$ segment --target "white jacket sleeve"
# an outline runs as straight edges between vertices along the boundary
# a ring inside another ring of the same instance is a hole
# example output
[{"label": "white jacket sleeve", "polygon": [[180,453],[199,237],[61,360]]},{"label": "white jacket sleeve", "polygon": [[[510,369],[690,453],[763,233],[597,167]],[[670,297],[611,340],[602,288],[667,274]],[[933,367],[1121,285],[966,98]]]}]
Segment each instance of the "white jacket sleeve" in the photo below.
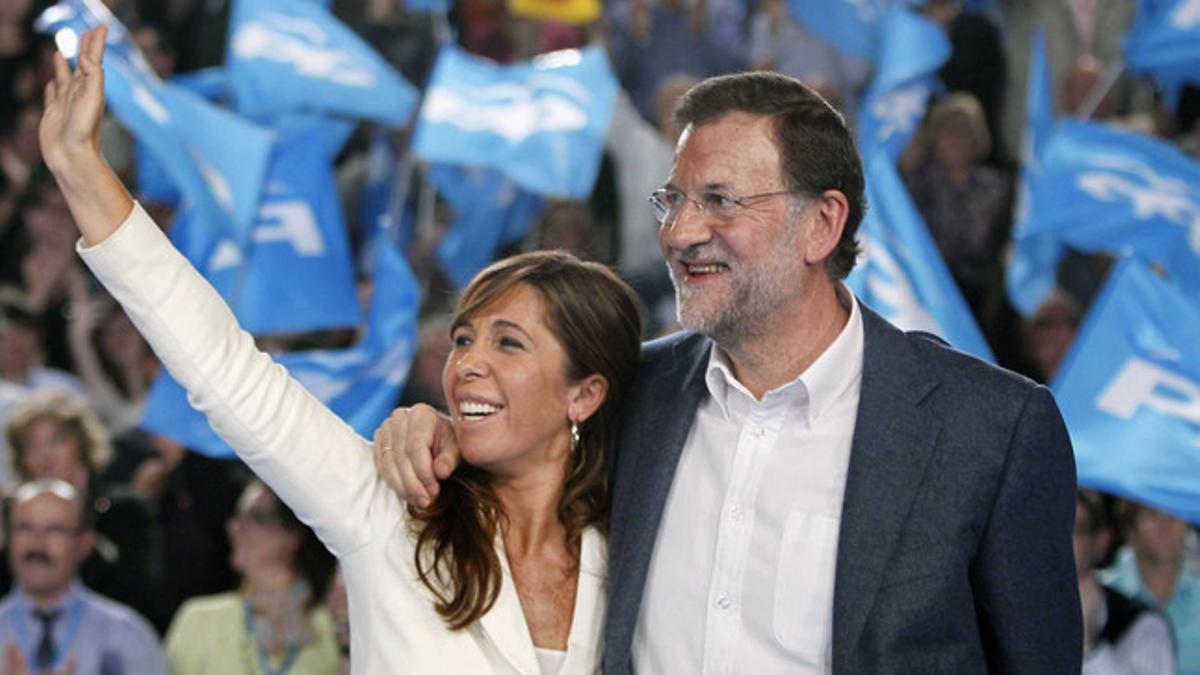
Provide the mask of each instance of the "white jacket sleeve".
[{"label": "white jacket sleeve", "polygon": [[76,246],[82,258],[125,310],[174,378],[188,391],[190,404],[206,415],[213,428],[317,535],[336,556],[344,557],[370,541],[376,523],[395,523],[401,512],[401,503],[377,476],[370,445],[255,346],[253,338],[240,327],[220,296],[172,245],[141,207],[137,204],[125,222],[104,241],[92,247]]}]

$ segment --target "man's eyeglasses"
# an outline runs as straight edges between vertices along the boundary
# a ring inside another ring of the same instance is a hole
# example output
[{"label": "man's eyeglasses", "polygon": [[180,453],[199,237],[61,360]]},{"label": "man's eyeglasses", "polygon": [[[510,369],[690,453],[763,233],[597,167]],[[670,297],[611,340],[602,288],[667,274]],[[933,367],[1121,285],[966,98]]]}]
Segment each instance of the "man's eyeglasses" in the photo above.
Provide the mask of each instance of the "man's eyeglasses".
[{"label": "man's eyeglasses", "polygon": [[676,217],[686,201],[691,200],[701,213],[722,220],[728,220],[737,215],[739,209],[747,208],[754,201],[771,197],[790,194],[792,190],[785,190],[761,193],[737,197],[715,191],[706,191],[693,198],[682,191],[662,187],[650,194],[648,198],[655,216],[661,224],[672,220]]}]

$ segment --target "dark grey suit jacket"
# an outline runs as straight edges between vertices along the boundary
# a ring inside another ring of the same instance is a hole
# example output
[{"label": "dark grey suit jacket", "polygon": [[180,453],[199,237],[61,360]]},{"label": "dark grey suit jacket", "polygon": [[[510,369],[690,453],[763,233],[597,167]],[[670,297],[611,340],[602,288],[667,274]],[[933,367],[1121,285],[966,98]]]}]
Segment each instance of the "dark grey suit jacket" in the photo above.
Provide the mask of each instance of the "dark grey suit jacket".
[{"label": "dark grey suit jacket", "polygon": [[[862,381],[839,535],[833,610],[833,671],[840,674],[887,673],[1078,673],[1081,667],[1082,627],[1072,546],[1076,485],[1072,449],[1056,405],[1045,387],[952,350],[929,335],[902,332],[862,305],[865,337]],[[626,415],[612,458],[613,496],[604,672],[623,673],[630,671],[631,644],[658,529],[674,472],[698,405],[707,394],[703,375],[712,341],[694,333],[680,333],[646,345],[638,378],[626,399]]]}]

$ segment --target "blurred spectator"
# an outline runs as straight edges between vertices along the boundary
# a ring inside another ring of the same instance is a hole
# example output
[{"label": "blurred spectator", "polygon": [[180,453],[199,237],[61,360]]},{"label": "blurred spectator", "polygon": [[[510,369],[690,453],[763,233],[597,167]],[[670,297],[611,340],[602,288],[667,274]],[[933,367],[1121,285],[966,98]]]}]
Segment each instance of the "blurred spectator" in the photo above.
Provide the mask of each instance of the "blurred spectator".
[{"label": "blurred spectator", "polygon": [[341,658],[331,613],[321,604],[334,573],[336,562],[307,527],[260,482],[254,481],[246,488],[228,525],[232,564],[243,578],[239,591],[189,600],[181,607],[167,635],[167,649],[172,675],[201,675],[214,672],[226,675],[253,675],[286,671],[290,675],[326,675],[335,671]]},{"label": "blurred spectator", "polygon": [[578,200],[557,199],[547,201],[545,210],[536,223],[536,248],[565,250],[585,259],[603,259],[604,255],[599,255],[602,242],[596,241],[596,223],[586,202]]},{"label": "blurred spectator", "polygon": [[67,342],[67,320],[70,296],[86,283],[87,277],[75,255],[74,246],[77,234],[71,215],[57,186],[43,169],[34,175],[22,196],[18,207],[21,221],[0,253],[0,286],[14,286],[24,292],[24,301],[33,312],[40,314],[40,335],[45,365],[71,371],[72,365]]},{"label": "blurred spectator", "polygon": [[906,152],[902,162],[905,182],[940,252],[968,302],[978,315],[999,259],[1000,239],[1009,210],[1010,182],[1007,174],[983,162],[991,149],[991,140],[979,102],[968,92],[956,92],[934,102],[924,125]]},{"label": "blurred spectator", "polygon": [[869,61],[845,54],[802,26],[791,14],[787,0],[763,0],[751,17],[749,28],[749,65],[751,69],[770,70],[808,82],[819,80],[828,83],[827,88],[819,92],[837,107],[846,116],[848,125],[853,129],[857,102],[868,83],[872,70]]},{"label": "blurred spectator", "polygon": [[618,254],[617,261],[622,272],[629,276],[654,271],[666,273],[658,248],[658,226],[646,202],[648,195],[660,186],[670,172],[677,133],[673,128],[672,114],[676,100],[698,81],[693,76],[683,73],[673,73],[662,79],[655,93],[653,124],[640,115],[625,92],[618,92],[605,142],[605,148],[613,161],[619,206],[617,232]]},{"label": "blurred spectator", "polygon": [[41,337],[41,316],[29,307],[22,293],[11,288],[0,289],[0,380],[30,391],[52,388],[81,392],[82,386],[77,378],[65,371],[46,367]]},{"label": "blurred spectator", "polygon": [[16,104],[27,99],[29,84],[19,84],[18,80],[26,70],[34,49],[31,28],[31,14],[33,7],[33,0],[4,0],[0,5],[0,119],[8,121],[16,109]]},{"label": "blurred spectator", "polygon": [[1171,630],[1165,617],[1142,601],[1136,600],[1100,583],[1095,570],[1108,556],[1113,540],[1113,525],[1100,495],[1089,490],[1079,490],[1073,540],[1084,620],[1084,675],[1170,675],[1175,672],[1175,657]]},{"label": "blurred spectator", "polygon": [[98,592],[143,611],[147,605],[146,570],[143,565],[146,523],[142,508],[134,499],[108,490],[97,478],[112,457],[111,441],[99,420],[80,396],[52,388],[32,394],[11,411],[5,426],[5,434],[12,453],[12,471],[19,480],[57,479],[70,483],[81,496],[89,521],[97,531],[95,544],[81,571],[84,582]]},{"label": "blurred spectator", "polygon": [[[26,102],[14,111],[12,118],[6,118],[0,130],[0,171],[6,180],[7,190],[17,196],[27,187],[34,172],[40,168],[41,162],[40,148],[38,142],[38,127],[43,109],[38,102]],[[10,214],[1,214],[7,219]]]},{"label": "blurred spectator", "polygon": [[451,349],[451,326],[449,316],[445,314],[437,314],[423,319],[419,327],[417,348],[398,406],[405,407],[421,403],[425,403],[441,410],[446,410],[446,405],[442,383],[442,372]]},{"label": "blurred spectator", "polygon": [[[981,106],[991,138],[1000,139],[1000,116],[1006,79],[1006,63],[1000,33],[990,19],[982,14],[964,9],[961,0],[928,0],[922,7],[923,13],[946,30],[952,47],[950,58],[939,71],[939,76],[949,91],[965,91],[974,96]],[[988,158],[989,162],[998,163],[1001,158],[996,144],[992,144]]]},{"label": "blurred spectator", "polygon": [[139,516],[105,523],[117,541],[141,541],[137,552],[142,558],[137,564],[145,573],[144,586],[148,591],[141,611],[161,633],[165,633],[173,616],[183,602],[193,596],[214,594],[230,588],[237,580],[230,564],[225,525],[234,510],[247,473],[244,465],[234,459],[214,459],[189,450],[167,438],[135,430],[117,438],[117,456],[102,478],[110,491],[130,496],[143,509]]},{"label": "blurred spectator", "polygon": [[350,675],[350,629],[348,609],[348,596],[340,566],[336,571],[323,600],[325,606],[333,618],[335,623],[336,634],[340,655],[340,659],[337,670],[337,675]]},{"label": "blurred spectator", "polygon": [[1115,562],[1104,578],[1105,582],[1120,592],[1163,610],[1171,621],[1176,643],[1178,671],[1181,675],[1200,675],[1200,574],[1184,565],[1184,543],[1189,531],[1189,524],[1182,519],[1148,506],[1126,501],[1122,517],[1122,523],[1127,543],[1118,553]]},{"label": "blurred spectator", "polygon": [[[1045,29],[1047,62],[1056,111],[1062,115],[1075,112],[1067,100],[1064,86],[1067,75],[1083,56],[1090,56],[1103,70],[1121,59],[1122,41],[1134,18],[1134,0],[1009,0],[1004,34],[1008,78],[1003,100],[1002,122],[1004,154],[1010,158],[1019,158],[1020,138],[1024,132],[1027,83],[1034,30],[1040,27]],[[1148,110],[1153,106],[1150,88],[1126,73],[1111,90],[1116,114]]]},{"label": "blurred spectator", "polygon": [[166,674],[167,664],[156,634],[146,621],[129,608],[94,593],[76,578],[81,563],[87,558],[95,538],[88,525],[77,491],[65,481],[46,479],[24,484],[16,493],[9,520],[9,563],[16,587],[0,605],[0,639],[5,647],[4,672],[11,675],[26,673],[59,673],[145,675]]},{"label": "blurred spectator", "polygon": [[73,359],[92,406],[114,436],[136,427],[141,420],[147,393],[158,371],[158,360],[123,311],[110,300],[103,302],[85,293],[78,293],[73,299],[68,335]]},{"label": "blurred spectator", "polygon": [[1025,350],[1036,370],[1035,377],[1039,382],[1048,383],[1052,380],[1073,342],[1082,319],[1082,311],[1080,305],[1071,295],[1060,289],[1054,289],[1030,318],[1022,319],[1022,339],[1025,345]]},{"label": "blurred spectator", "polygon": [[655,120],[655,94],[661,81],[672,73],[686,73],[698,78],[742,70],[747,63],[747,48],[743,29],[745,17],[743,5],[736,0],[624,0],[607,6],[605,20],[609,54],[622,86],[628,93],[635,106],[646,120]]},{"label": "blurred spectator", "polygon": [[[82,386],[74,376],[66,372],[46,367],[41,341],[41,320],[38,314],[29,310],[20,293],[10,288],[0,290],[0,424],[4,423],[11,411],[35,391],[58,389],[82,393]],[[11,452],[6,435],[0,435],[0,493],[13,487]]]}]

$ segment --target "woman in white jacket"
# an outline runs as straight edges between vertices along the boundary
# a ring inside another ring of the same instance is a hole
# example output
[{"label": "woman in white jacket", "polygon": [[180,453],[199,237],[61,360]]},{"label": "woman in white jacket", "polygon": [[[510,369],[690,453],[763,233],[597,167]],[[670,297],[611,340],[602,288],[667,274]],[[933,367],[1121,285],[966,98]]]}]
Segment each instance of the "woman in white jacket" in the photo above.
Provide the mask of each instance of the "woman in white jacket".
[{"label": "woman in white jacket", "polygon": [[460,452],[470,466],[459,469],[426,510],[406,507],[377,475],[371,447],[255,347],[216,293],[172,246],[132,198],[100,154],[97,132],[104,105],[102,59],[105,33],[102,27],[84,34],[75,73],[58,54],[40,131],[44,159],[60,184],[82,235],[79,253],[118,301],[212,425],[340,559],[350,598],[353,672],[582,673],[597,670],[604,610],[606,475],[603,459],[616,418],[615,400],[636,369],[640,323],[635,295],[606,268],[558,253],[533,253],[502,261],[481,272],[464,293],[457,312],[443,382]]}]

